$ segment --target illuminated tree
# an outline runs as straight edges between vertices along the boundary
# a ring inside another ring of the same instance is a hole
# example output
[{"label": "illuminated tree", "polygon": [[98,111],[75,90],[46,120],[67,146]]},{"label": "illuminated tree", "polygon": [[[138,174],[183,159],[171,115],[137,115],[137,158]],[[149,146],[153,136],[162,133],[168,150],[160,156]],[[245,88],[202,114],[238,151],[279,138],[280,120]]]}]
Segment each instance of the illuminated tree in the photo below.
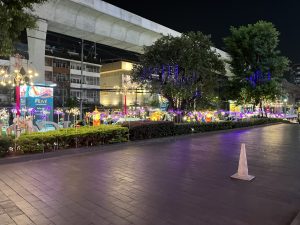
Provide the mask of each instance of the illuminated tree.
[{"label": "illuminated tree", "polygon": [[230,64],[232,71],[235,75],[231,82],[232,86],[234,86],[235,94],[232,95],[232,100],[237,100],[242,103],[250,103],[256,106],[258,104],[262,110],[264,100],[275,100],[280,94],[280,82],[284,73],[288,68],[289,60],[285,57],[280,55],[280,51],[278,50],[279,40],[279,33],[272,23],[263,21],[256,22],[257,23],[239,27],[238,28],[232,27],[230,29],[231,35],[225,38],[226,51],[230,54],[231,58]]},{"label": "illuminated tree", "polygon": [[140,63],[134,67],[132,75],[133,81],[145,86],[153,93],[160,94],[168,100],[170,109],[179,109],[184,110],[193,108],[194,102],[199,99],[204,98],[210,95],[218,85],[216,81],[218,75],[225,75],[224,63],[221,59],[219,54],[212,48],[212,43],[209,37],[199,32],[191,32],[178,37],[174,37],[170,35],[164,36],[156,41],[152,46],[145,47],[145,51],[140,59]]}]

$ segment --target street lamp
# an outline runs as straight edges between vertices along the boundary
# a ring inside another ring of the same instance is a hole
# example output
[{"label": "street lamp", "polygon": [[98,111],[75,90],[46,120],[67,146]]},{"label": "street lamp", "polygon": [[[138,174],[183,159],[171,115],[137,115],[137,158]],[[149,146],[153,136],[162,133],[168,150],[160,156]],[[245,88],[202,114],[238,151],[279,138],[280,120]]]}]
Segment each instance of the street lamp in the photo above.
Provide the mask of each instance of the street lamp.
[{"label": "street lamp", "polygon": [[29,84],[30,85],[34,85],[33,80],[33,78],[38,76],[38,73],[37,73],[32,70],[27,68],[27,72],[22,65],[22,56],[16,53],[15,57],[16,63],[15,63],[13,72],[9,73],[8,74],[8,70],[4,70],[3,67],[0,71],[1,85],[3,86],[12,85],[16,90],[16,112],[17,116],[20,116],[20,85],[25,85]]},{"label": "street lamp", "polygon": [[[121,94],[124,95],[124,109],[123,111],[126,116],[127,114],[127,95],[133,93],[134,93],[133,90],[137,90],[138,86],[136,83],[132,83],[129,75],[122,74],[122,87],[116,86],[114,86],[114,89],[117,89],[117,94]],[[133,92],[130,92],[131,91]]]},{"label": "street lamp", "polygon": [[15,61],[14,70],[10,73],[8,72],[8,68],[6,69],[4,68],[0,69],[0,80],[1,80],[0,84],[3,86],[11,85],[15,87],[16,95],[16,107],[17,123],[17,127],[19,122],[19,118],[21,114],[20,109],[20,85],[25,85],[29,84],[30,86],[34,85],[33,81],[34,77],[38,77],[38,73],[33,71],[33,70],[28,68],[28,64],[27,67],[27,72],[24,68],[22,64],[23,57],[21,55],[17,54],[15,56]]}]

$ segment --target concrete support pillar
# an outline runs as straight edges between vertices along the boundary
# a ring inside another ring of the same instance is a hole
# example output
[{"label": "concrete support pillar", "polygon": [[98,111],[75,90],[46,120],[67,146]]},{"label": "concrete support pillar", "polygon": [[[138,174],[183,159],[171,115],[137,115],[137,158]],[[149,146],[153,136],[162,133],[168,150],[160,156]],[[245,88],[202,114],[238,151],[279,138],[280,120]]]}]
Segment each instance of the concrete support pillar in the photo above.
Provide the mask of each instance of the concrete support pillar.
[{"label": "concrete support pillar", "polygon": [[28,50],[29,56],[29,66],[31,65],[35,71],[39,74],[39,76],[34,78],[34,83],[37,84],[45,84],[45,53],[46,37],[48,24],[46,20],[40,19],[38,19],[36,24],[36,28],[34,29],[27,29]]}]

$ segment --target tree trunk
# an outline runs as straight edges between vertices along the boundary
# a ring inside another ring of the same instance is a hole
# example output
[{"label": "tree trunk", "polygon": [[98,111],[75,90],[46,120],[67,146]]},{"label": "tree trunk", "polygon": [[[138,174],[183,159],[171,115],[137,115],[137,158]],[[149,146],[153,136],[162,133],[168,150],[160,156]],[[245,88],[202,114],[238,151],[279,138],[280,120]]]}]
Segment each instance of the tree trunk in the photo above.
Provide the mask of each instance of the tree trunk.
[{"label": "tree trunk", "polygon": [[265,117],[268,118],[267,111],[266,109],[265,112]]},{"label": "tree trunk", "polygon": [[186,100],[182,100],[180,104],[180,109],[184,111],[185,109],[186,111],[187,101]]},{"label": "tree trunk", "polygon": [[261,117],[264,117],[263,112],[262,101],[260,99],[259,104],[259,106]]}]

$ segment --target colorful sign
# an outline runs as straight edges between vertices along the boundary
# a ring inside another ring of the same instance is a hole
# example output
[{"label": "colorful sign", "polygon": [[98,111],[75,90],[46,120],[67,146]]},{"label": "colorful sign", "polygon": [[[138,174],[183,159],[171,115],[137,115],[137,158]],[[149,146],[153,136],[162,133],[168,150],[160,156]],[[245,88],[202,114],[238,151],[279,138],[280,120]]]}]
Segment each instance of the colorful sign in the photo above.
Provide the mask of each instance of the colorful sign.
[{"label": "colorful sign", "polygon": [[229,111],[232,112],[241,112],[241,106],[237,105],[236,104],[234,101],[229,101]]},{"label": "colorful sign", "polygon": [[32,107],[35,111],[34,118],[34,122],[45,120],[49,121],[53,121],[53,88],[49,87],[33,86],[22,86],[20,87],[21,107],[23,109],[32,109]]},{"label": "colorful sign", "polygon": [[160,108],[162,111],[166,111],[168,107],[169,103],[168,100],[161,95],[158,95],[159,102]]},{"label": "colorful sign", "polygon": [[101,114],[100,113],[97,109],[97,107],[93,112],[93,126],[99,126],[100,124],[100,118]]}]

